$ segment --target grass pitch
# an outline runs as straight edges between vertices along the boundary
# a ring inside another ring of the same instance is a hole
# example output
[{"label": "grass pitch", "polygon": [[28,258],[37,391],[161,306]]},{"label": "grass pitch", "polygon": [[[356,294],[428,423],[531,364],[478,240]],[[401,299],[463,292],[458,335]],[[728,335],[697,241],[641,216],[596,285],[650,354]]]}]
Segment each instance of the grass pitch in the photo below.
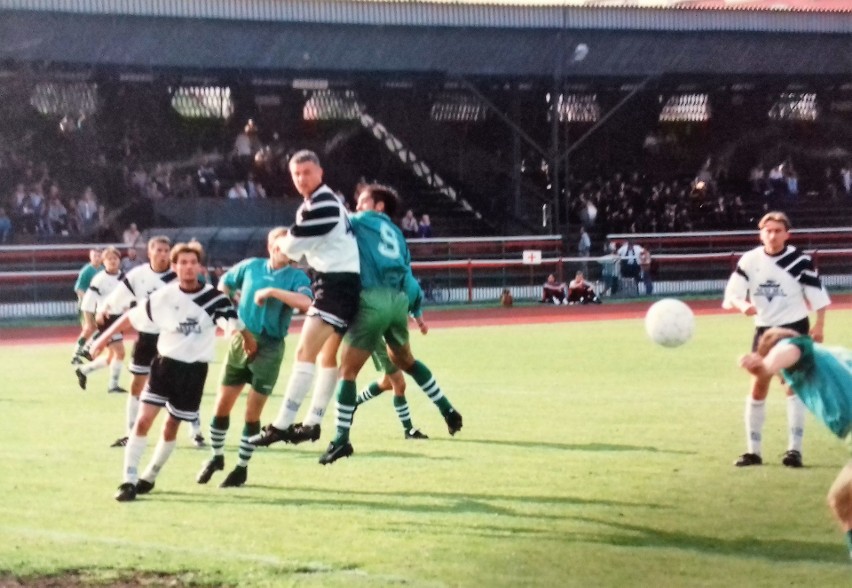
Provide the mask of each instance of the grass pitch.
[{"label": "grass pitch", "polygon": [[[316,462],[333,432],[333,414],[326,418],[320,443],[257,450],[251,464],[246,488],[219,490],[220,472],[207,487],[193,481],[208,452],[190,447],[185,430],[153,493],[127,505],[111,498],[120,480],[123,452],[107,446],[122,432],[124,397],[106,394],[106,372],[91,375],[88,392],[80,391],[68,362],[72,345],[0,347],[0,370],[5,375],[0,394],[0,585],[47,575],[63,582],[238,586],[848,586],[852,572],[841,537],[825,505],[824,495],[848,454],[823,426],[808,418],[802,471],[779,465],[786,442],[786,412],[779,385],[773,383],[765,431],[763,468],[735,469],[731,463],[744,449],[742,415],[747,379],[734,362],[750,341],[751,326],[747,318],[729,316],[698,316],[696,337],[684,348],[668,350],[647,342],[640,320],[439,330],[412,336],[416,355],[431,367],[447,395],[464,416],[464,430],[451,439],[438,412],[410,380],[408,395],[415,424],[432,437],[427,441],[404,441],[388,394],[359,408],[353,430],[354,457],[323,468]],[[827,321],[828,342],[852,347],[852,311],[833,311]],[[243,404],[234,411],[226,456],[227,470],[235,464]],[[263,421],[267,423],[278,409],[296,341],[290,340],[283,374]],[[219,367],[213,365],[202,410],[205,424],[210,418]],[[368,365],[358,383],[362,388],[374,374]]]}]

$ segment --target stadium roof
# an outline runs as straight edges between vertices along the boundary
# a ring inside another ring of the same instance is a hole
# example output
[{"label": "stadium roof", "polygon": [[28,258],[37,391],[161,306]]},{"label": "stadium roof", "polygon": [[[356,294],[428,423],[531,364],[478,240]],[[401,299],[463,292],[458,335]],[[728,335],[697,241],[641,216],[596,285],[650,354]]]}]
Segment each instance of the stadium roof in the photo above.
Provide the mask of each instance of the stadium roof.
[{"label": "stadium roof", "polygon": [[469,27],[484,27],[628,30],[736,30],[790,32],[852,32],[852,0],[487,0],[119,0],[0,0],[0,11],[7,10],[103,15],[118,15],[246,21],[383,25]]}]

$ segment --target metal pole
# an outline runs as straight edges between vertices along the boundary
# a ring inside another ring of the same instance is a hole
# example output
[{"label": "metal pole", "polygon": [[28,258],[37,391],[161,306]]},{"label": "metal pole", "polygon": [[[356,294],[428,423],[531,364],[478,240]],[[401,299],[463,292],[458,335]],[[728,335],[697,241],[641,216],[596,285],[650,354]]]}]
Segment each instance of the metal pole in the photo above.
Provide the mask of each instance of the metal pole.
[{"label": "metal pole", "polygon": [[560,182],[559,163],[560,137],[559,139],[559,119],[558,98],[559,86],[558,79],[554,77],[553,91],[551,95],[551,142],[549,162],[549,176],[551,184],[552,200],[552,233],[555,235],[560,233],[560,212],[559,189]]}]

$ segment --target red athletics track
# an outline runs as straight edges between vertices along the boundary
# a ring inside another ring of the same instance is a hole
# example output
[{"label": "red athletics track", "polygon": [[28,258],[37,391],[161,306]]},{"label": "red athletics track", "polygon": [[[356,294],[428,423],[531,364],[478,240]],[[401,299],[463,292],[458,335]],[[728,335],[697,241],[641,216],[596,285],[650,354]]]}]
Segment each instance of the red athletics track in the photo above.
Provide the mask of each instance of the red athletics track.
[{"label": "red athletics track", "polygon": [[[642,318],[653,300],[638,302],[619,302],[580,306],[557,306],[550,304],[525,305],[509,308],[496,307],[488,308],[457,308],[444,310],[427,309],[425,317],[429,327],[433,329],[520,324],[536,324],[566,322],[582,322]],[[79,335],[79,328],[71,326],[43,327],[0,329],[0,345],[34,345],[73,341]],[[687,300],[688,304],[696,314],[703,315],[723,314],[732,312],[721,309],[719,298],[698,300]],[[833,295],[831,309],[852,309],[852,294]],[[298,332],[302,322],[297,319],[293,324],[292,332]]]}]

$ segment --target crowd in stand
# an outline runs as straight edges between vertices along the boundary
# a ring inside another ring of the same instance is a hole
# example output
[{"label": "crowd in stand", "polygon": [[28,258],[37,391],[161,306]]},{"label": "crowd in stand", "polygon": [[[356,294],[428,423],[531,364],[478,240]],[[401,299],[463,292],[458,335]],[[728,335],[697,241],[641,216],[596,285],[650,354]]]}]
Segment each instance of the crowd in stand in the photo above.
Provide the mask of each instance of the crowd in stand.
[{"label": "crowd in stand", "polygon": [[744,227],[749,222],[742,196],[720,193],[711,180],[687,179],[651,182],[636,172],[631,174],[617,173],[608,178],[599,178],[581,184],[572,212],[587,230],[602,225],[608,232],[671,232]]}]

